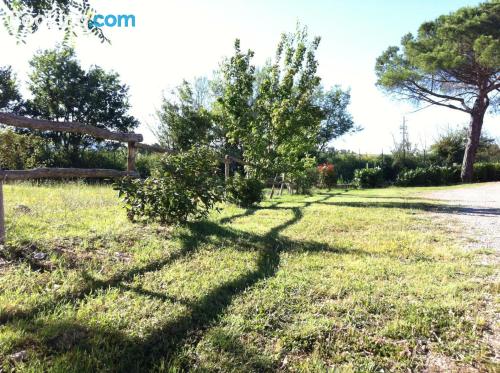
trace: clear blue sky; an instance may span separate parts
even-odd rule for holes
[[[184,79],[211,74],[223,57],[231,54],[234,38],[240,38],[244,48],[252,48],[256,53],[255,63],[259,64],[272,57],[281,32],[294,30],[297,21],[308,26],[311,36],[320,35],[322,39],[318,55],[320,65],[319,72],[326,87],[337,83],[352,90],[351,111],[357,123],[366,129],[362,132],[336,142],[336,146],[364,152],[390,151],[404,113],[413,110],[411,105],[391,100],[375,88],[374,62],[377,56],[390,45],[397,44],[406,32],[415,32],[421,23],[466,5],[476,5],[480,1],[454,0],[362,0],[358,1],[338,0],[281,1],[275,0],[151,0],[147,1],[127,0],[90,0],[102,14],[116,14],[131,13],[136,15],[137,23],[135,28],[109,29],[108,34],[112,40],[112,45],[100,45],[93,37],[80,37],[75,40],[75,47],[84,65],[96,64],[117,71],[131,88],[133,112],[143,123],[141,130],[150,142],[155,140],[148,132],[146,124],[152,125],[155,121],[152,115],[160,103],[162,91],[172,89]],[[420,146],[432,143],[439,131],[467,123],[468,119],[466,115],[443,108],[432,108],[408,116],[410,140]],[[29,58],[37,49],[53,47],[61,38],[61,34],[54,31],[45,31],[28,39],[27,45],[19,46],[3,31],[0,37],[3,52],[0,56],[0,65],[12,64],[21,80],[25,82]],[[487,117],[485,129],[495,137],[500,137],[500,124],[498,118]]]

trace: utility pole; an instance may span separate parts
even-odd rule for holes
[[[401,132],[402,142],[401,144],[403,152],[403,159],[405,162],[406,158],[406,154],[409,147],[409,142],[408,129],[405,116],[403,116],[403,122],[400,128]]]

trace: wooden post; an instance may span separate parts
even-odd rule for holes
[[[225,155],[224,161],[225,167],[225,181],[228,182],[230,175],[230,160],[228,155]]]
[[[285,183],[285,174],[283,173],[281,177],[281,182],[279,195],[282,196],[283,192],[283,188]]]
[[[128,142],[128,158],[127,171],[130,173],[135,173],[136,171],[135,156],[136,158],[136,143],[134,142]]]
[[[4,181],[0,180],[0,245],[3,245],[5,242],[5,236],[6,238],[5,229],[4,206],[3,195],[3,182]]]
[[[272,188],[269,196],[269,199],[272,199],[274,195],[275,191],[275,186],[277,179],[279,175],[276,175],[273,180]]]

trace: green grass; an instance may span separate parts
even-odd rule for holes
[[[459,365],[494,370],[483,336],[487,328],[485,299],[496,296],[488,278],[495,272],[493,267],[477,264],[476,254],[463,252],[444,223],[432,220],[425,212],[439,208],[446,213],[447,208],[425,200],[417,192],[428,188],[319,192],[311,196],[282,196],[249,211],[228,205],[205,221],[178,228],[129,224],[114,192],[109,186],[57,185],[36,187],[20,184],[5,187],[8,243],[1,253],[3,263],[0,267],[0,365],[6,371],[34,372],[159,371],[324,371],[329,368],[350,371],[417,371],[423,369],[429,356],[445,356]],[[10,355],[23,350],[28,354],[17,361]],[[34,253],[46,253],[44,260],[34,260]]]

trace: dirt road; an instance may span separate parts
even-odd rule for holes
[[[496,250],[500,253],[500,182],[495,183],[487,183],[480,185],[468,186],[459,189],[438,191],[425,195],[431,199],[436,199],[445,201],[452,206],[456,207],[456,211],[453,215],[453,219],[457,220],[463,225],[464,235],[474,238],[474,242],[470,243],[470,249],[479,248],[484,248]]]

